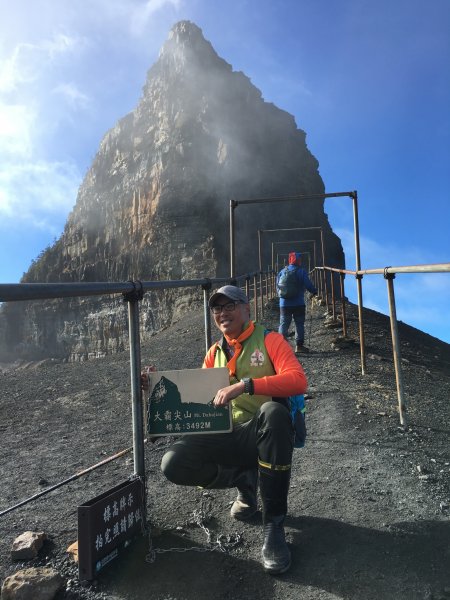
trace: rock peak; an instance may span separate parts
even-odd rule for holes
[[[194,23],[188,20],[183,20],[174,24],[169,32],[168,39],[176,38],[178,41],[182,40],[186,41],[198,38],[205,40],[201,28]]]
[[[176,22],[169,32],[168,38],[161,48],[159,55],[160,60],[168,59],[173,65],[172,61],[184,63],[187,62],[198,62],[205,66],[205,62],[207,64],[216,63],[231,69],[230,65],[220,58],[209,41],[206,40],[201,29],[194,23],[187,20]]]
[[[122,118],[105,136],[79,191],[76,204],[65,226],[63,234],[24,275],[23,282],[122,281],[138,279],[146,281],[182,280],[224,276],[229,273],[228,224],[230,198],[254,198],[322,194],[324,189],[317,162],[306,146],[305,132],[297,128],[294,117],[263,99],[261,93],[242,72],[236,71],[218,55],[197,24],[182,20],[173,26],[155,64],[150,68],[140,101],[133,111]],[[59,304],[55,310],[53,304],[9,305],[0,311],[0,358],[16,355],[29,359],[53,357],[76,361],[120,351],[125,347],[127,334],[122,302],[118,299],[100,298]],[[255,228],[281,229],[288,223],[293,228],[323,227],[326,262],[332,266],[345,266],[341,242],[331,229],[321,201],[302,201],[301,210],[291,202],[279,211],[267,203],[241,213],[236,231],[239,259],[236,272],[242,274],[253,271],[258,258],[255,254]],[[142,341],[177,318],[198,301],[198,291],[168,289],[159,295],[146,295],[142,302]],[[266,246],[262,256],[264,266],[273,258]]]

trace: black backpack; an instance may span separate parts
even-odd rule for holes
[[[277,284],[279,296],[284,299],[288,299],[295,298],[298,294],[300,290],[300,284],[297,276],[298,268],[294,269],[290,269],[286,266],[282,271]]]

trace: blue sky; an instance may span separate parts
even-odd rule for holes
[[[21,0],[0,4],[0,283],[17,283],[34,258],[58,237],[75,202],[78,186],[90,165],[105,132],[136,106],[148,71],[174,22],[185,18],[195,22],[222,58],[250,77],[265,99],[294,115],[298,126],[307,132],[307,144],[318,160],[327,192],[358,190],[362,268],[450,262],[449,226],[450,150],[450,4],[448,0],[179,0]],[[395,280],[398,318],[450,343],[450,274],[400,275]],[[338,198],[325,203],[333,229],[342,237],[349,269],[354,267],[352,201]],[[381,276],[364,277],[364,304],[381,312],[387,312],[386,285]],[[347,291],[352,301],[356,299],[354,283],[347,277]]]

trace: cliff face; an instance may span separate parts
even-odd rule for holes
[[[304,132],[298,128],[291,115],[264,101],[260,92],[242,72],[233,72],[231,65],[219,57],[196,25],[184,20],[174,26],[160,52],[159,58],[149,71],[138,106],[104,136],[97,154],[80,188],[75,207],[69,217],[62,237],[35,262],[24,277],[23,282],[160,280],[226,276],[229,272],[229,199],[324,193],[317,161],[307,149]],[[0,331],[8,356],[13,351],[28,357],[55,356],[78,360],[114,352],[123,347],[126,337],[125,311],[119,299],[90,299],[66,301],[36,302],[4,307]],[[323,202],[312,201],[303,203],[259,204],[241,207],[236,224],[237,275],[255,269],[258,263],[257,229],[323,226],[328,262],[337,266],[345,265],[341,242],[332,232],[323,209]],[[181,291],[147,295],[143,302],[144,335],[166,325],[200,293]],[[270,263],[270,248],[265,248],[264,264]]]

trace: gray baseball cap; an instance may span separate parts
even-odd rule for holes
[[[238,287],[230,285],[227,285],[220,288],[210,297],[209,302],[209,307],[213,306],[217,298],[222,295],[237,303],[248,304],[249,301],[245,293]]]

